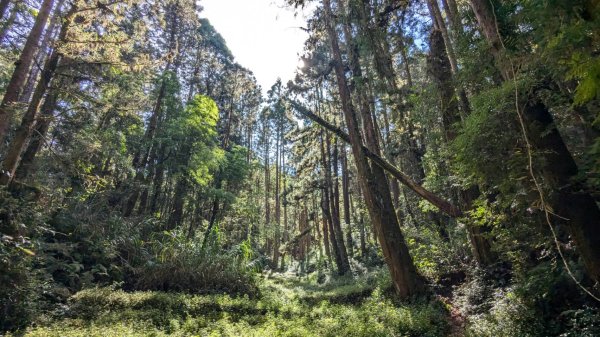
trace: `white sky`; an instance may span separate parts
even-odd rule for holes
[[[305,17],[302,12],[294,18],[294,13],[291,9],[282,7],[283,0],[200,0],[200,5],[205,8],[201,15],[209,20],[218,32],[222,35],[233,54],[237,62],[254,73],[264,92],[269,89],[279,76],[284,84],[293,77],[299,61],[298,54],[302,52],[304,42],[309,35],[298,27],[306,27]]]

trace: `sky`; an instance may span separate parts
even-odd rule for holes
[[[283,7],[283,0],[201,0],[200,4],[204,9],[200,16],[207,18],[223,37],[238,63],[253,72],[265,93],[274,83],[279,76],[284,84],[293,77],[295,71],[299,64],[299,55],[302,51],[304,42],[309,35],[299,27],[306,27],[306,17],[309,13],[300,11],[296,17],[293,10]]]

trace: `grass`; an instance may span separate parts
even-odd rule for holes
[[[339,279],[320,286],[309,281],[281,275],[276,275],[265,279],[261,283],[261,294],[258,298],[234,297],[224,294],[202,295],[156,292],[151,291],[127,293],[123,291],[101,288],[84,290],[72,297],[66,310],[52,318],[40,318],[39,323],[23,332],[24,336],[64,337],[87,336],[109,337],[120,336],[337,336],[445,336],[448,330],[446,313],[443,305],[436,301],[416,300],[410,303],[402,303],[385,294],[385,276]]]

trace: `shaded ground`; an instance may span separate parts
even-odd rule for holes
[[[387,294],[385,276],[378,275],[360,278],[356,280],[345,279],[337,280],[321,285],[282,275],[274,275],[261,282],[261,295],[254,299],[247,297],[231,297],[227,295],[191,295],[179,293],[141,292],[130,293],[106,288],[86,290],[75,295],[66,307],[47,317],[40,318],[40,323],[24,332],[23,336],[100,336],[104,337],[121,336],[326,336],[445,336],[449,334],[448,314],[442,302],[422,300],[404,303],[395,300]]]

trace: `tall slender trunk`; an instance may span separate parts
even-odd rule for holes
[[[28,36],[19,58],[15,65],[11,78],[6,88],[2,102],[0,104],[0,144],[3,144],[9,128],[13,113],[14,103],[18,102],[19,96],[22,91],[28,73],[34,59],[35,53],[38,48],[41,36],[53,6],[54,0],[43,0],[34,24]]]
[[[56,27],[61,14],[60,10],[65,0],[58,0],[55,11],[50,20],[43,37],[36,55],[28,77],[22,92],[19,98],[19,102],[27,103],[30,99],[34,89],[37,78],[41,70],[41,66],[52,51],[51,46],[52,39],[55,33]]]
[[[280,196],[280,161],[281,153],[280,149],[281,143],[281,135],[280,126],[277,127],[276,134],[276,147],[275,170],[275,228],[273,242],[274,242],[273,253],[273,264],[274,268],[278,267],[279,260],[280,232],[281,211]]]
[[[330,250],[333,256],[339,274],[342,275],[347,272],[346,267],[343,261],[343,257],[337,236],[334,223],[336,220],[334,217],[335,209],[334,211],[333,200],[331,169],[329,158],[329,144],[328,135],[323,136],[323,132],[320,146],[321,150],[321,157],[323,173],[323,185],[322,190],[323,196],[321,205],[324,218],[326,218],[328,236],[324,237],[329,241]]]
[[[325,23],[334,60],[334,68],[336,75],[339,93],[352,147],[353,155],[358,171],[358,177],[361,184],[374,229],[380,242],[385,259],[388,266],[395,289],[400,296],[407,297],[422,292],[424,284],[421,278],[417,273],[400,229],[397,217],[394,211],[386,176],[381,168],[374,165],[370,167],[362,147],[362,139],[358,125],[356,112],[353,105],[345,76],[344,68],[336,30],[331,21],[333,17],[330,0],[323,0],[325,15]],[[377,145],[372,143],[375,139],[372,134],[367,136],[368,146]],[[371,117],[363,111],[363,120]]]
[[[342,175],[342,191],[343,199],[344,219],[346,230],[346,238],[349,256],[354,256],[353,245],[354,245],[352,235],[351,215],[350,208],[350,198],[349,187],[350,181],[346,148],[343,144],[341,147]]]
[[[334,186],[330,189],[331,195],[333,222],[333,228],[335,232],[335,236],[341,259],[341,266],[340,274],[344,274],[350,271],[350,267],[346,247],[344,240],[344,234],[341,227],[340,203],[339,190],[339,177],[338,173],[339,167],[338,163],[339,161],[339,155],[337,147],[337,142],[335,142],[331,145],[328,137],[327,145],[329,154],[331,155],[329,162],[330,162],[333,175],[331,182]],[[329,151],[330,146],[333,146],[333,152]]]
[[[463,28],[461,20],[459,14],[458,7],[455,0],[441,0],[448,19],[449,24],[454,32],[455,37],[463,33]]]
[[[412,176],[411,177],[421,183],[425,176],[421,156],[415,138],[415,128],[412,121],[408,117],[407,113],[402,105],[402,98],[398,85],[390,51],[390,47],[385,37],[386,31],[377,26],[372,24],[369,16],[370,4],[368,0],[363,0],[362,5],[357,8],[353,7],[360,19],[360,30],[362,35],[366,37],[372,49],[376,51],[373,60],[373,66],[390,100],[386,107],[390,107],[397,116],[401,126],[407,131],[401,132],[399,145],[406,150],[404,155],[399,158],[400,167]],[[416,198],[406,195],[404,189],[400,189],[397,180],[392,180],[389,185],[394,197],[393,199],[395,207],[399,205],[399,197],[401,192],[406,202],[406,211],[413,219],[417,220],[414,210],[418,202]],[[358,54],[350,57],[354,74],[362,76]],[[377,120],[373,119],[374,128],[377,129]],[[385,123],[387,121],[385,108],[383,114]],[[395,159],[388,155],[389,159],[393,163]],[[407,67],[406,71],[408,75],[410,71]],[[351,36],[346,31],[345,36]]]
[[[284,242],[288,242],[289,238],[288,233],[289,228],[288,227],[288,219],[287,202],[287,198],[286,196],[287,192],[286,187],[285,164],[285,141],[282,147],[282,175],[283,195],[282,193],[283,200],[282,205],[283,203],[283,221],[284,223],[282,237]],[[280,269],[283,270],[285,269],[285,256],[286,255],[282,256],[281,267]]]
[[[442,34],[440,30],[434,29],[431,34],[430,39],[430,54],[428,58],[428,70],[437,88],[440,95],[440,108],[442,115],[442,122],[445,139],[447,143],[454,141],[457,135],[457,126],[461,121],[453,83],[449,60],[446,51]],[[490,230],[489,226],[476,224],[467,224],[467,230],[472,249],[473,255],[480,266],[486,266],[491,264],[497,260],[491,249],[491,245],[486,235]],[[460,203],[463,209],[467,210],[472,208],[474,200],[480,195],[479,188],[475,186],[467,190],[458,190],[457,193],[460,197]]]
[[[187,191],[188,185],[188,181],[186,177],[181,177],[178,181],[174,193],[172,210],[169,216],[166,229],[168,230],[172,230],[176,228],[182,224],[183,219],[183,215],[185,200],[185,196]]]
[[[16,131],[15,135],[8,148],[6,155],[2,164],[2,176],[0,176],[0,184],[4,185],[8,185],[14,177],[21,154],[26,144],[29,140],[38,111],[42,100],[48,89],[62,56],[56,48],[46,62],[39,81],[27,110],[23,116],[21,123]],[[64,41],[68,32],[72,17],[76,10],[75,4],[63,21],[58,41]]]
[[[165,173],[162,161],[164,160],[165,153],[166,149],[166,144],[162,143],[159,150],[158,157],[158,162],[155,167],[154,171],[153,182],[153,191],[151,200],[149,208],[150,212],[155,213],[158,209],[158,201],[162,191]]]
[[[266,114],[263,121],[263,143],[265,148],[264,151],[264,177],[265,183],[264,198],[265,216],[265,220],[264,227],[266,233],[266,229],[270,226],[271,219],[270,198],[270,177],[269,148],[270,142],[269,137],[268,122]],[[269,247],[267,247],[267,252],[269,252]]]
[[[320,201],[322,214],[321,220],[322,224],[322,240],[325,251],[325,254],[327,258],[327,260],[330,266],[332,263],[332,257],[329,237],[328,220],[323,211],[325,206],[324,205],[325,192],[323,191],[321,194],[321,203]]]
[[[171,71],[177,72],[180,65],[181,55],[178,43],[179,25],[179,5],[177,1],[173,6],[168,8],[167,13],[171,16],[168,22],[169,35],[168,42],[168,48],[169,52],[173,57],[169,58],[163,72],[157,97],[144,135],[142,144],[134,156],[133,161],[133,165],[136,170],[133,187],[130,196],[126,202],[123,210],[123,214],[126,218],[131,215],[141,194],[142,185],[146,179],[144,171],[148,163],[152,148],[157,145],[155,141],[155,137],[159,122],[163,113],[163,101],[167,92],[167,76],[170,76]]]

